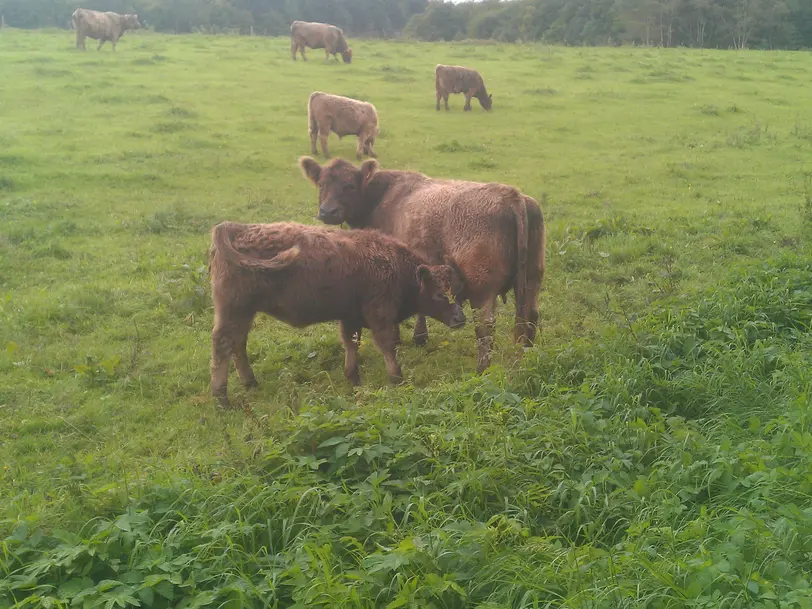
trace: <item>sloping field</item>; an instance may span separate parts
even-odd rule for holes
[[[812,414],[810,410],[812,286],[808,239],[812,231],[812,55],[805,53],[729,52],[353,41],[353,64],[324,63],[316,50],[307,63],[290,61],[288,39],[126,34],[116,52],[74,51],[71,32],[1,30],[0,46],[0,607],[434,607],[439,608],[812,607]],[[246,393],[232,377],[232,396],[244,409],[224,413],[208,397],[211,312],[206,265],[210,226],[221,220],[316,222],[317,194],[295,165],[309,149],[305,103],[315,89],[374,102],[383,127],[376,147],[382,167],[418,170],[434,176],[510,183],[542,201],[548,228],[548,273],[542,296],[540,343],[524,355],[511,343],[512,301],[500,308],[494,368],[476,378],[473,326],[455,332],[431,322],[428,348],[415,347],[407,331],[399,355],[408,382],[388,387],[383,361],[371,342],[361,345],[363,388],[353,392],[342,375],[343,350],[334,324],[295,330],[268,318],[259,319],[248,344],[260,388]],[[462,96],[452,97],[450,113],[434,111],[434,74],[437,62],[477,67],[493,94],[494,112],[462,113]],[[352,159],[356,141],[332,137],[332,154]]]

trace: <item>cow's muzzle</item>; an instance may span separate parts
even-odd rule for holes
[[[339,225],[343,223],[342,211],[338,208],[326,208],[322,205],[319,209],[318,220],[329,225]]]
[[[456,303],[449,326],[454,329],[462,328],[466,323],[466,317],[461,307]]]

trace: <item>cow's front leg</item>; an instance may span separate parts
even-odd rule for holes
[[[360,384],[360,377],[358,369],[358,350],[361,338],[361,334],[362,328],[360,324],[342,321],[339,324],[342,342],[345,349],[345,363],[344,372],[345,376],[352,385],[356,386]]]
[[[106,39],[102,38],[99,43],[97,49],[97,51],[100,51],[105,42],[105,40]]]
[[[399,324],[395,324],[394,329],[394,337],[395,345],[398,346],[402,344]]]
[[[384,357],[389,378],[392,383],[399,383],[403,381],[403,376],[401,368],[397,360],[396,354],[394,324],[383,324],[371,329],[376,347],[380,350]]]
[[[483,373],[490,365],[493,346],[493,336],[495,321],[496,295],[490,297],[483,307],[476,312],[476,327],[475,331],[477,339],[478,355],[478,360],[477,373]]]
[[[416,318],[415,326],[413,336],[414,343],[419,346],[426,346],[428,339],[428,333],[425,316],[419,313]]]
[[[471,103],[471,96],[467,93],[465,93],[465,100],[464,111],[468,112],[472,110]]]

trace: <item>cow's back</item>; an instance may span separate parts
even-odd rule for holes
[[[383,172],[376,174],[400,174],[391,182],[383,199],[371,215],[370,226],[392,235],[408,244],[434,264],[441,264],[451,259],[458,263],[464,259],[503,260],[506,265],[500,271],[510,274],[513,266],[517,245],[515,211],[524,205],[521,193],[515,188],[501,184],[443,180],[437,180],[409,172]]]
[[[88,9],[78,9],[73,13],[72,20],[74,25],[74,29],[86,36],[97,39],[104,38],[111,38],[114,34],[120,18],[118,14],[110,12],[101,12]]]
[[[479,73],[471,69],[458,66],[441,65],[436,66],[437,79],[442,89],[450,93],[461,93],[469,90],[473,88],[479,88],[483,82]]]

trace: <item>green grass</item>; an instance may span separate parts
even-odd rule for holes
[[[812,286],[808,241],[812,219],[812,91],[810,54],[413,43],[356,40],[352,65],[291,61],[286,39],[127,34],[115,52],[74,51],[71,32],[3,30],[0,41],[0,515],[0,606],[197,606],[502,608],[507,607],[808,607],[812,588],[812,415],[810,411]],[[494,370],[476,378],[473,327],[455,333],[431,322],[428,349],[406,341],[399,354],[408,383],[388,388],[382,359],[371,343],[361,345],[363,387],[354,393],[342,378],[342,348],[333,324],[296,330],[262,317],[248,340],[260,389],[245,393],[232,375],[232,394],[245,411],[222,412],[207,395],[211,311],[205,266],[210,226],[221,220],[315,222],[317,196],[295,165],[309,150],[305,102],[314,89],[373,101],[383,129],[376,147],[382,165],[449,177],[512,183],[544,203],[548,232],[548,275],[541,298],[542,330],[539,344],[523,356],[511,343],[512,303],[500,310]],[[434,111],[433,66],[440,61],[479,68],[494,96],[494,112],[462,113],[462,97],[452,97],[450,113]],[[352,158],[356,142],[331,138],[332,154]]]

